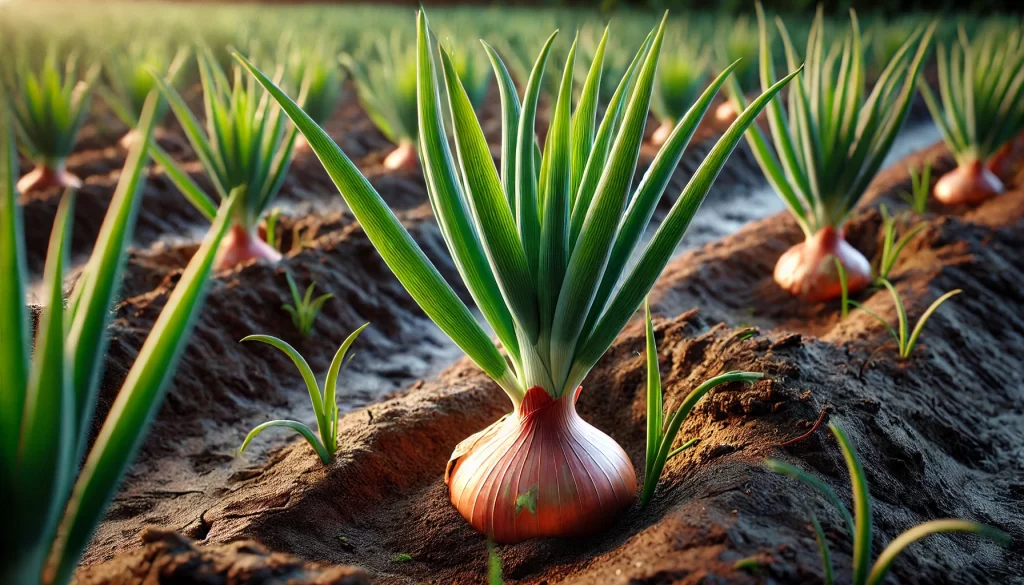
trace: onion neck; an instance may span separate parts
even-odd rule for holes
[[[218,270],[233,268],[238,265],[253,260],[265,260],[272,263],[280,261],[282,256],[279,252],[270,246],[257,235],[253,229],[249,229],[243,223],[234,223],[221,242],[215,262]]]
[[[54,187],[76,189],[82,187],[82,181],[76,176],[66,170],[66,159],[52,159],[37,163],[36,167],[18,180],[17,185],[18,192],[25,194],[35,191],[39,191]]]
[[[387,155],[383,162],[384,167],[390,170],[408,169],[415,168],[418,162],[418,157],[416,149],[411,142],[402,140],[396,149]]]

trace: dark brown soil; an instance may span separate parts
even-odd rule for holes
[[[913,320],[946,289],[965,289],[932,318],[912,359],[899,361],[883,327],[859,311],[840,321],[837,304],[808,304],[782,295],[770,280],[777,256],[800,236],[789,216],[775,215],[674,259],[652,294],[667,403],[672,405],[705,378],[734,368],[765,372],[769,378],[753,386],[722,386],[699,404],[681,432],[701,443],[670,462],[652,504],[631,509],[613,529],[583,540],[539,541],[498,548],[508,583],[746,583],[811,584],[823,579],[808,514],[816,512],[827,528],[841,584],[849,582],[851,543],[835,513],[806,487],[765,469],[767,456],[790,460],[821,477],[849,502],[849,482],[839,449],[824,427],[790,448],[778,445],[807,431],[822,412],[849,433],[862,457],[875,498],[876,555],[896,534],[922,521],[952,515],[1000,526],[1015,539],[1006,550],[971,536],[936,536],[914,546],[894,564],[892,582],[918,584],[1024,583],[1024,389],[1019,381],[1024,365],[1024,258],[1024,191],[1015,191],[972,209],[932,209],[921,219],[928,225],[904,252],[892,275]],[[77,579],[81,585],[144,583],[361,583],[369,576],[376,583],[483,583],[486,575],[486,543],[450,506],[441,476],[453,445],[509,410],[503,394],[426,319],[376,254],[311,153],[297,158],[282,193],[279,238],[286,258],[278,265],[250,264],[218,275],[150,436],[83,560]],[[151,172],[115,321],[100,412],[102,416],[205,228],[205,223],[156,169]],[[338,390],[343,411],[338,459],[324,468],[307,444],[281,432],[267,431],[240,457],[235,450],[250,427],[272,418],[313,419],[306,391],[291,361],[271,347],[237,342],[252,332],[274,334],[295,345],[318,374],[325,371],[338,344],[350,331],[369,320]],[[347,102],[326,127],[390,204],[450,283],[459,281],[430,213],[420,171],[386,172],[380,164],[390,147],[354,102]],[[618,440],[637,465],[644,459],[643,330],[634,322],[586,380],[579,406],[583,417]],[[85,180],[75,217],[75,250],[83,257],[91,247],[123,161],[115,130],[93,127],[86,147],[68,163]],[[871,258],[878,252],[879,201],[901,211],[908,177],[902,163],[882,174],[848,228],[848,239]],[[723,171],[707,204],[724,218],[763,182],[747,149],[740,148]],[[299,335],[280,306],[290,301],[284,271],[290,271],[302,289],[315,280],[318,292],[332,293],[309,339]],[[39,271],[59,192],[36,194],[24,201],[30,264]],[[674,198],[708,149],[713,132],[703,128],[667,191]],[[896,319],[888,293],[873,291],[859,299],[884,318]],[[192,153],[172,126],[163,141],[179,160],[190,161]],[[950,164],[939,146],[917,155]],[[483,125],[491,141],[501,131],[492,114]],[[184,165],[201,182],[202,171],[193,161]]]

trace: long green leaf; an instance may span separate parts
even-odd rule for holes
[[[838,441],[844,456],[851,479],[854,508],[854,518],[856,529],[854,536],[853,559],[853,584],[866,584],[871,561],[872,526],[871,509],[871,498],[863,468],[846,434],[838,425],[830,424],[829,426]]]
[[[300,373],[307,388],[316,418],[318,429],[324,436],[329,427],[324,400],[314,375],[306,360],[288,343],[275,337],[267,335],[250,335],[243,338],[241,342],[252,341],[257,341],[271,346],[286,354],[292,361]]]
[[[510,377],[506,362],[464,304],[456,295],[395,216],[365,178],[330,138],[281,90],[267,77],[239,54],[235,53],[236,57],[277,101],[302,133],[326,169],[373,244],[413,298],[433,321],[478,365],[509,392],[516,393],[518,384]]]
[[[613,298],[610,305],[576,353],[567,386],[580,382],[608,348],[636,310],[670,259],[697,209],[703,201],[715,179],[746,130],[766,105],[800,70],[798,69],[779,81],[746,108],[709,153],[676,201],[634,268]]]
[[[131,147],[92,253],[72,294],[76,304],[73,319],[68,330],[66,345],[71,359],[75,393],[76,424],[76,462],[81,460],[86,447],[107,345],[106,329],[110,318],[110,308],[119,295],[127,246],[130,242],[142,197],[145,178],[144,173],[148,147],[155,122],[155,110],[159,97],[154,93],[147,98],[137,129],[138,138]]]
[[[327,436],[321,436],[330,456],[334,455],[337,445],[337,430],[336,426],[338,411],[336,399],[337,389],[337,382],[340,370],[345,363],[345,356],[350,348],[364,329],[370,325],[365,323],[354,331],[346,338],[337,351],[329,367],[324,387],[324,403],[330,423]]]
[[[248,433],[239,449],[239,454],[243,451],[253,439],[265,430],[272,427],[281,427],[288,428],[297,432],[306,439],[308,443],[312,446],[324,465],[329,465],[333,458],[328,449],[314,433],[309,427],[299,422],[290,420],[271,420],[255,427]]]
[[[1010,538],[1007,534],[995,528],[980,523],[956,519],[942,519],[923,523],[904,532],[890,543],[878,557],[866,581],[866,585],[881,585],[895,559],[905,548],[927,536],[938,533],[974,533],[994,540],[1004,545],[1009,544]]]
[[[660,371],[649,302],[645,300],[646,380],[647,429],[645,476],[653,472],[660,442],[662,437],[663,417],[663,398]]]
[[[62,520],[58,539],[54,546],[54,556],[57,566],[55,582],[64,583],[68,581],[96,525],[118,486],[121,477],[133,460],[148,427],[157,411],[197,315],[203,304],[206,285],[220,241],[227,230],[234,200],[229,197],[199,249],[190,261],[143,345],[121,388],[82,468]],[[135,143],[144,146],[148,138]]]

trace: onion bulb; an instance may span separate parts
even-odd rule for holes
[[[416,150],[411,143],[403,142],[383,160],[383,166],[389,170],[393,170],[414,168],[417,166],[418,158]]]
[[[18,192],[23,194],[47,189],[51,187],[70,188],[76,189],[82,187],[82,181],[75,175],[67,171],[63,161],[59,163],[51,165],[39,165],[18,180],[17,185]]]
[[[978,159],[958,166],[953,170],[943,175],[937,182],[934,188],[935,198],[944,204],[950,205],[969,204],[977,203],[1001,193],[1005,190],[1002,181]]]
[[[871,283],[871,269],[869,261],[856,249],[844,240],[836,228],[829,226],[821,229],[807,240],[790,248],[779,258],[774,271],[774,280],[786,291],[810,301],[818,302],[839,298],[842,293],[842,286],[833,258],[838,259],[846,274],[848,293],[853,294],[866,288]]]
[[[255,234],[239,224],[235,224],[225,236],[222,241],[215,262],[217,270],[229,269],[253,259],[262,259],[271,262],[277,262],[282,258],[281,254]]]
[[[514,411],[480,432],[462,441],[455,449],[448,463],[445,476],[453,505],[473,527],[499,543],[514,543],[541,537],[570,537],[588,534],[610,525],[635,499],[637,483],[634,467],[623,449],[611,438],[586,422],[577,414],[575,404],[581,389],[554,400],[542,387],[532,387]]]

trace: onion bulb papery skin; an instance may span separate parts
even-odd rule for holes
[[[852,295],[866,288],[871,282],[871,269],[869,261],[856,249],[845,240],[836,228],[829,226],[821,229],[807,240],[790,248],[779,258],[774,271],[774,279],[780,287],[792,294],[813,302],[826,301],[842,297],[842,286],[833,259],[838,258],[846,273],[848,293]]]
[[[1001,180],[990,170],[977,159],[957,166],[955,169],[943,175],[936,183],[934,187],[935,198],[943,204],[951,205],[972,204],[977,203],[1004,192],[1005,188]]]
[[[253,259],[260,259],[275,263],[282,259],[282,255],[263,240],[240,224],[235,224],[224,237],[221,243],[215,260],[215,264],[218,270],[230,269],[240,264]]]
[[[667,141],[676,125],[668,121],[664,121],[658,126],[651,137],[651,144],[654,146],[662,146]]]
[[[53,165],[39,165],[18,180],[17,185],[18,192],[23,194],[47,189],[51,187],[70,188],[76,189],[82,187],[82,181],[76,176],[66,170],[63,162]]]
[[[417,168],[418,160],[418,155],[416,150],[412,144],[405,142],[401,142],[397,148],[386,156],[383,162],[383,166],[388,170],[411,169]]]
[[[628,456],[614,440],[579,417],[574,406],[581,389],[553,400],[543,388],[532,387],[514,411],[482,431],[461,442],[452,454],[445,475],[452,503],[473,528],[499,543],[509,544],[542,537],[571,537],[591,534],[607,527],[635,501],[637,486],[636,472]]]

